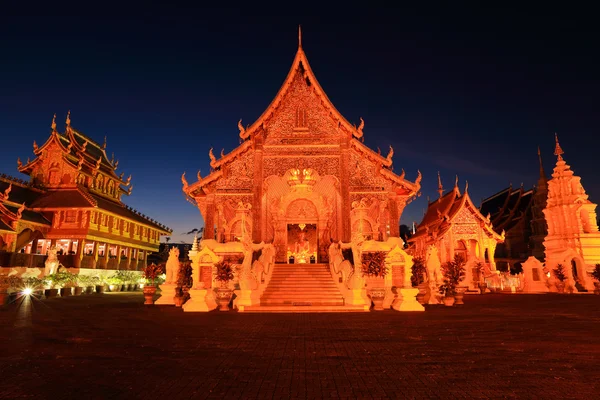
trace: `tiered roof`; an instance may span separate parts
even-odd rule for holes
[[[462,209],[468,209],[475,218],[481,221],[484,231],[490,236],[497,237],[499,241],[503,240],[503,236],[494,231],[489,217],[484,217],[478,209],[473,203],[468,193],[468,184],[463,194],[461,194],[457,184],[454,188],[445,194],[440,190],[441,198],[429,203],[424,218],[418,226],[416,233],[408,240],[412,242],[427,236],[433,236],[440,237],[449,231],[455,218]]]
[[[533,198],[534,190],[529,190],[525,191],[523,187],[513,190],[512,185],[507,188],[488,198],[482,201],[480,209],[481,214],[485,215],[489,214],[494,229],[498,234],[503,231],[507,232],[516,225],[524,218],[528,215],[533,204]]]

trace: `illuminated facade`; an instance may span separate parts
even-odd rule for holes
[[[72,127],[69,114],[66,121],[66,132],[59,133],[53,118],[50,137],[42,146],[33,143],[35,158],[24,163],[18,160],[19,171],[30,176],[29,184],[6,176],[0,177],[0,251],[3,251],[2,266],[21,266],[38,267],[43,266],[43,258],[51,247],[56,247],[62,264],[71,267],[135,270],[145,266],[148,253],[158,251],[160,237],[171,232],[168,228],[125,205],[120,199],[123,194],[129,195],[132,189],[131,178],[123,179],[124,173],[117,175],[118,161],[109,160],[105,151],[106,140],[102,146]],[[22,254],[41,255],[37,259]]]
[[[564,153],[556,137],[555,153],[557,160],[552,176],[548,183],[548,194],[547,205],[544,211],[548,227],[548,234],[544,241],[546,260],[546,267],[553,269],[559,264],[564,264],[568,279],[568,284],[576,290],[593,289],[592,280],[588,274],[593,268],[595,264],[600,263],[600,234],[597,223],[596,204],[590,201],[581,183],[581,178],[575,175],[562,156]]]
[[[352,124],[338,112],[319,84],[308,62],[300,42],[294,61],[285,81],[275,98],[261,116],[249,126],[238,123],[241,145],[227,154],[222,151],[220,157],[216,157],[211,149],[209,153],[211,172],[203,177],[198,173],[196,182],[189,184],[184,174],[182,178],[183,190],[190,201],[198,207],[205,222],[204,240],[214,239],[220,243],[239,241],[244,234],[250,235],[254,242],[274,243],[277,262],[310,262],[312,257],[321,262],[327,261],[330,240],[350,242],[353,233],[360,232],[368,239],[384,241],[389,237],[399,237],[399,222],[404,207],[419,193],[421,174],[417,175],[415,183],[405,179],[404,171],[399,175],[392,171],[393,148],[386,157],[362,144],[364,123],[361,117],[359,126]]]

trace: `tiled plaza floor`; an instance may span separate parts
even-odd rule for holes
[[[600,295],[501,295],[467,296],[463,307],[432,306],[424,313],[401,313],[393,311],[335,314],[303,314],[185,313],[173,307],[143,306],[142,294],[116,294],[36,301],[11,305],[0,311],[0,398],[65,399],[204,399],[377,398],[498,399],[596,399],[600,398]]]

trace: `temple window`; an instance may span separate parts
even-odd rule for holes
[[[77,220],[77,211],[75,210],[67,210],[65,216],[65,223],[75,223]]]

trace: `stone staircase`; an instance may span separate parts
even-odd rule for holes
[[[327,264],[275,264],[271,279],[261,298],[260,306],[245,307],[244,311],[253,312],[332,312],[355,311],[365,311],[363,306],[346,306],[342,295],[332,278]]]

